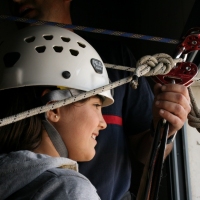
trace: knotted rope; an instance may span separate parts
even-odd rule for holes
[[[131,83],[132,87],[136,89],[138,85],[138,78],[142,76],[149,76],[162,75],[166,74],[170,72],[172,68],[176,66],[176,63],[184,61],[181,59],[183,58],[172,59],[172,57],[167,54],[161,53],[150,56],[148,55],[143,57],[139,60],[138,61],[136,65],[136,69],[134,73],[133,79]]]
[[[138,61],[136,65],[136,69],[135,73],[138,77],[143,76],[148,76],[163,75],[169,73],[174,66],[179,62],[182,62],[182,58],[175,59],[171,59],[173,58],[167,54],[161,53],[160,53],[152,56],[150,56],[148,55],[143,57],[139,60]]]
[[[144,76],[148,76],[163,75],[169,73],[172,68],[176,65],[176,63],[184,61],[181,59],[183,58],[174,59],[170,56],[169,55],[164,53],[159,53],[161,54],[156,54],[152,56],[149,55],[141,57],[136,64],[136,68],[127,67],[123,66],[104,63],[106,67],[106,68],[110,68],[120,70],[129,71],[134,72],[134,75],[136,75],[139,77]]]

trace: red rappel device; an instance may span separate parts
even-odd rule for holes
[[[180,62],[182,63],[177,63],[177,64],[168,74],[162,75],[158,75],[154,77],[152,77],[156,83],[157,82],[163,84],[171,83],[173,79],[174,81],[175,79],[176,84],[181,84],[186,86],[190,86],[193,82],[192,78],[193,79],[196,76],[198,72],[198,68],[194,63],[188,62]],[[186,57],[189,52],[200,50],[200,28],[198,27],[197,27],[189,30],[187,34],[181,39],[183,39],[182,43],[178,45],[177,50],[178,48],[177,54],[177,58],[182,56]]]
[[[176,84],[179,84],[184,85],[188,87],[189,86],[193,83],[193,78],[197,75],[198,71],[198,67],[193,63],[189,62],[184,62],[180,63],[177,63],[177,64],[168,74],[164,75],[158,75],[154,77],[154,81],[159,82],[157,83],[165,84],[172,83],[172,80],[174,80]]]

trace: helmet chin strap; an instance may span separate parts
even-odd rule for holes
[[[60,135],[50,122],[46,119],[46,113],[45,116],[45,120],[42,120],[42,124],[44,125],[45,130],[46,130],[48,135],[56,150],[60,156],[60,157],[64,157],[67,158],[68,156],[68,151],[65,144],[64,143]]]
[[[67,148],[58,132],[54,127],[48,120],[45,113],[45,118],[42,122],[47,133],[49,137],[55,148],[61,157],[68,157],[68,152]],[[73,89],[66,89],[64,90],[54,90],[44,95],[41,99],[44,104],[47,104],[48,102],[62,100],[66,98],[70,98],[71,97],[79,94],[83,92],[84,91]]]

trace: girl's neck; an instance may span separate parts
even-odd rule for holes
[[[56,150],[47,133],[46,130],[43,130],[42,136],[42,140],[40,144],[33,152],[38,153],[44,154],[54,157],[60,157],[60,156]]]

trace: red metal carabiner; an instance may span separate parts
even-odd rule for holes
[[[197,75],[198,71],[198,67],[193,63],[189,62],[183,62],[181,63],[177,63],[176,67],[173,68],[168,74],[162,75],[158,75],[154,77],[152,77],[154,80],[155,81],[162,84],[168,84],[172,82],[173,79],[177,85],[178,84],[184,85],[188,87],[189,86],[193,83],[193,78]]]

